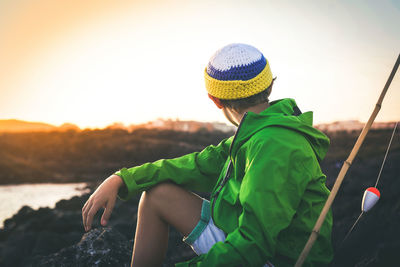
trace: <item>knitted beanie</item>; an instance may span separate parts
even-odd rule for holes
[[[231,100],[245,98],[260,93],[269,87],[272,82],[272,75],[268,61],[259,50],[252,46],[238,43],[234,43],[226,46],[218,50],[210,59],[204,73],[206,88],[209,94],[217,98]]]

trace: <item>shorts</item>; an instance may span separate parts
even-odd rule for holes
[[[210,212],[210,203],[207,199],[203,199],[201,214],[201,217],[198,223],[189,235],[183,238],[183,241],[192,247],[193,251],[198,255],[207,253],[215,243],[220,242],[224,242],[226,237],[225,233],[220,229],[214,225]],[[273,265],[268,261],[263,267],[273,267]]]

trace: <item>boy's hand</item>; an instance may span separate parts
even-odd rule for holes
[[[101,225],[105,226],[106,225],[114,207],[118,191],[118,190],[123,184],[123,180],[119,176],[115,175],[111,175],[101,184],[85,203],[82,209],[82,214],[83,224],[86,232],[91,229],[93,218],[97,212],[101,207],[105,208],[101,220]]]

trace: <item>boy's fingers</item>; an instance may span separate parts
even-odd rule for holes
[[[85,229],[86,232],[87,230],[87,216],[90,209],[93,204],[91,200],[90,202],[87,202],[84,207],[82,213],[82,219],[83,225]]]
[[[88,205],[88,202],[90,201],[86,201],[86,202],[82,208],[82,221],[84,228],[85,226],[85,212]]]
[[[91,204],[91,199],[88,199],[85,203],[82,209],[83,212],[89,204],[90,202]]]
[[[92,228],[91,227],[94,215],[96,214],[99,208],[99,206],[95,204],[94,204],[89,208],[91,209],[87,212],[86,219],[86,226],[85,230],[88,231]]]
[[[115,204],[116,199],[112,199],[107,202],[107,203],[101,219],[101,225],[104,226],[106,225],[110,217]]]
[[[82,208],[82,212],[84,210],[87,205],[88,205],[89,199],[85,202],[85,203],[83,207]]]

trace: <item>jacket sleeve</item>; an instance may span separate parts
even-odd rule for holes
[[[278,136],[274,136],[267,141],[259,139],[248,147],[246,153],[246,161],[245,172],[240,189],[239,200],[242,207],[242,212],[238,219],[238,227],[232,232],[228,234],[225,241],[216,243],[208,252],[179,266],[262,266],[274,257],[278,235],[283,230],[289,226],[309,182],[311,177],[306,168],[310,164],[315,164],[312,155],[304,152],[304,146],[309,144],[305,142],[288,142]]]
[[[140,166],[133,167],[128,169],[124,168],[114,173],[122,178],[126,186],[121,188],[118,194],[119,198],[126,200],[142,191],[144,191],[161,182],[168,181],[181,185],[190,190],[195,190],[205,192],[211,191],[229,154],[229,147],[232,141],[232,137],[223,140],[217,146],[211,145],[200,152],[195,152],[173,159],[163,159],[150,163],[146,163]]]

